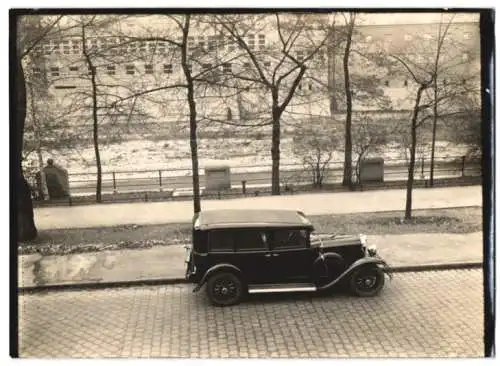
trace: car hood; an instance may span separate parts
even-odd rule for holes
[[[334,234],[311,234],[311,247],[315,247],[326,248],[342,246],[357,245],[363,245],[363,234],[356,235],[340,234],[342,235]]]

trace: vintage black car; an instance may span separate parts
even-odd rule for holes
[[[205,283],[208,297],[213,305],[224,306],[238,304],[245,294],[276,292],[325,291],[337,285],[344,285],[354,294],[360,296],[375,296],[383,288],[386,274],[390,275],[390,268],[377,254],[375,246],[367,247],[366,235],[356,235],[315,234],[313,225],[303,213],[298,211],[261,209],[263,210],[226,210],[204,211],[197,214],[193,217],[192,245],[186,247],[186,279],[196,284],[193,291],[197,292]]]

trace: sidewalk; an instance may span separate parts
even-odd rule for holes
[[[193,206],[191,201],[177,201],[173,202],[148,202],[108,204],[83,206],[63,207],[47,207],[35,209],[35,222],[39,230],[63,228],[84,228],[102,226],[113,226],[131,224],[145,225],[152,224],[191,222],[193,214]],[[222,200],[202,200],[202,210],[210,210],[223,208],[236,209],[277,208],[285,209],[300,210],[309,215],[336,214],[400,210],[404,210],[407,190],[395,189],[382,191],[348,192],[308,194],[279,196],[254,197]],[[466,187],[455,187],[415,189],[413,193],[413,209],[439,208],[482,205],[482,186],[468,186]]]
[[[108,284],[162,280],[168,282],[183,282],[185,270],[184,263],[185,249],[178,245],[133,250],[111,251],[60,256],[19,255],[19,288],[27,288],[66,285]],[[394,268],[469,264],[482,262],[482,232],[463,235],[451,234],[416,234],[372,236],[368,232],[369,243],[377,245],[379,253]],[[190,222],[192,215],[192,202],[162,202],[158,203],[136,203],[70,207],[44,208],[35,210],[37,227],[41,229],[106,226],[125,224],[154,224],[180,222]],[[250,198],[218,201],[202,201],[203,209],[231,208],[250,209],[265,207],[302,210],[309,215],[402,210],[405,202],[405,190],[375,191]],[[482,205],[481,186],[463,187],[424,189],[415,189],[413,196],[415,209],[456,207]]]
[[[53,256],[27,255],[19,257],[19,287],[24,288],[43,286],[92,284],[99,283],[115,283],[138,282],[161,280],[168,282],[183,282],[185,271],[185,250],[183,246],[175,245],[135,250],[110,251],[62,256]],[[375,244],[380,254],[393,268],[430,266],[435,265],[458,265],[482,262],[482,232],[463,235],[451,234],[419,234],[368,236],[369,244]]]

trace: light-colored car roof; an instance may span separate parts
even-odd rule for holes
[[[203,211],[194,217],[194,228],[198,230],[206,230],[215,229],[273,227],[313,227],[311,223],[301,211],[284,210],[260,209],[258,210],[221,210]]]

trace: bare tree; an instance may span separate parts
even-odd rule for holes
[[[412,215],[412,192],[414,177],[418,133],[417,129],[430,119],[437,121],[437,116],[444,118],[458,115],[462,113],[456,105],[457,98],[469,93],[472,89],[466,88],[459,88],[458,85],[463,83],[458,83],[456,77],[454,82],[447,83],[445,87],[435,81],[444,75],[451,75],[458,70],[457,67],[464,63],[460,59],[461,54],[455,49],[445,48],[448,32],[452,22],[452,18],[443,28],[441,24],[434,46],[431,40],[416,42],[421,48],[408,49],[391,56],[404,74],[409,75],[416,86],[412,112],[410,120],[410,160],[408,170],[408,174],[405,215],[405,219],[410,219]],[[430,51],[422,50],[422,46],[431,49],[432,57],[425,57]],[[435,142],[435,132],[436,126],[434,123],[432,138]],[[438,108],[442,111],[437,114]],[[394,73],[399,72],[395,68]],[[434,151],[434,142],[432,148]]]
[[[359,118],[359,120],[354,121],[353,130],[353,150],[357,157],[356,158],[355,168],[357,183],[360,184],[360,168],[362,163],[369,154],[382,151],[384,147],[390,140],[390,132],[385,125],[376,122],[367,114],[362,114]]]
[[[320,188],[322,187],[326,172],[333,157],[335,152],[339,148],[342,139],[338,131],[329,123],[322,124],[312,119],[296,129],[293,138],[293,148],[295,155],[301,157],[303,163],[306,168],[310,170],[312,178],[313,187]]]
[[[13,73],[14,85],[15,115],[14,119],[15,123],[15,151],[14,155],[15,167],[15,187],[17,207],[16,206],[17,232],[19,241],[33,240],[37,235],[37,231],[34,220],[33,208],[29,186],[23,173],[22,162],[22,156],[27,106],[26,86],[26,82],[23,63],[26,58],[33,50],[48,34],[54,30],[54,26],[59,22],[60,17],[51,18],[47,23],[43,24],[43,29],[40,29],[39,24],[33,25],[30,18],[17,16],[11,16],[12,25],[16,31],[15,60]]]
[[[373,109],[385,109],[389,104],[389,99],[385,96],[380,80],[386,70],[386,57],[379,51],[372,49],[364,42],[360,42],[359,38],[363,36],[357,28],[357,18],[355,13],[340,13],[340,17],[344,19],[344,24],[339,24],[334,21],[330,24],[324,24],[319,28],[327,35],[329,40],[325,47],[327,55],[327,66],[320,62],[314,65],[316,69],[313,73],[308,73],[304,78],[312,80],[319,86],[319,90],[328,96],[328,106],[330,116],[333,122],[340,113],[345,113],[344,130],[344,164],[343,185],[350,186],[352,182],[352,168],[353,140],[352,121],[357,107]],[[341,65],[337,68],[337,55],[341,55]],[[340,76],[342,80],[342,86],[336,81]],[[325,65],[328,71],[326,76],[324,72]],[[335,13],[332,19],[336,19]]]
[[[230,41],[243,52],[245,61],[244,70],[233,74],[236,80],[245,84],[244,90],[253,87],[262,92],[256,94],[267,95],[269,104],[270,118],[266,123],[272,126],[271,136],[272,142],[271,152],[272,164],[272,195],[280,195],[280,147],[282,115],[290,103],[298,87],[306,72],[308,64],[318,52],[326,43],[328,37],[317,37],[318,33],[311,29],[308,17],[303,14],[276,14],[263,16],[235,15],[217,16],[214,23],[221,28]],[[275,43],[264,49],[256,49],[252,32],[257,28],[265,31],[269,38],[275,38]]]
[[[342,184],[345,186],[352,186],[352,107],[352,98],[351,83],[349,71],[349,62],[351,51],[351,47],[356,17],[355,13],[349,13],[348,18],[344,16],[346,25],[346,39],[343,59],[344,81],[346,104],[345,136],[344,155],[344,167],[343,180]]]

